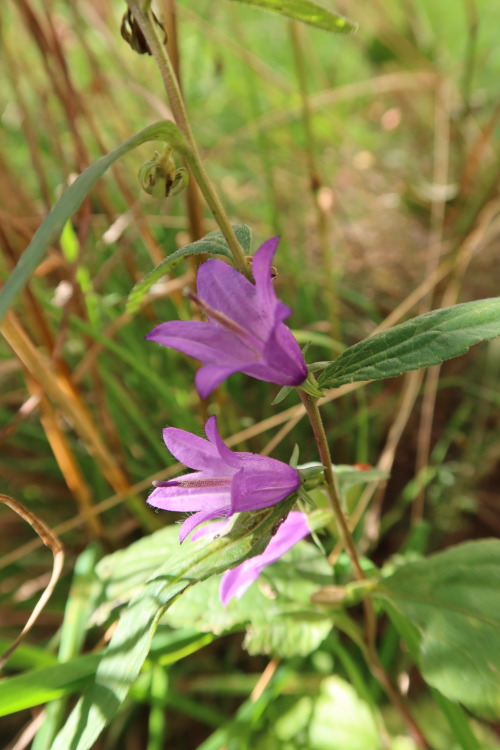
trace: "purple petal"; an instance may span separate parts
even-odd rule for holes
[[[299,541],[310,533],[307,521],[307,517],[304,513],[292,511],[281,525],[263,553],[247,560],[235,568],[224,573],[221,583],[219,592],[221,603],[225,606],[234,595],[239,599],[252,583],[257,579],[264,568],[280,558]]]
[[[232,468],[227,472],[232,474],[241,467],[241,459],[242,453],[235,453],[228,448],[223,441],[218,431],[216,417],[212,416],[207,421],[205,428],[206,435],[211,444],[215,447],[221,459],[227,466]]]
[[[252,261],[252,271],[256,284],[259,302],[272,312],[278,301],[275,292],[271,274],[271,265],[281,237],[277,236],[268,240],[262,244],[255,254]]]
[[[233,569],[225,572],[222,578],[219,590],[219,595],[221,603],[225,607],[234,596],[239,600],[245,592],[255,580],[259,577],[261,570],[258,566],[247,566],[246,564],[252,561],[248,560]]]
[[[297,490],[300,483],[300,476],[294,468],[282,462],[271,458],[249,454],[238,454],[249,457],[241,464],[241,469],[234,475],[231,488],[231,506],[233,512],[238,512],[261,509],[272,506],[284,499]]]
[[[159,325],[146,335],[146,339],[177,350],[185,354],[208,364],[220,364],[222,359],[224,365],[240,369],[241,364],[256,356],[250,350],[245,342],[232,332],[212,322],[192,321],[169,321]]]
[[[240,362],[239,366],[209,365],[202,366],[196,373],[195,378],[196,387],[200,398],[204,399],[208,397],[216,387],[228,377],[238,371],[242,371]]]
[[[286,385],[298,385],[307,377],[308,371],[302,352],[298,344],[290,330],[284,324],[280,323],[273,330],[268,340],[264,350],[264,360],[278,372],[283,373],[283,379],[287,381],[280,384]]]
[[[220,458],[217,447],[207,440],[194,434],[178,428],[167,427],[163,431],[163,439],[169,451],[176,459],[189,468],[218,474],[223,469],[224,465]]]
[[[215,487],[203,488],[197,487],[193,488],[180,486],[173,484],[165,486],[156,487],[147,500],[148,504],[163,510],[176,511],[194,511],[210,509],[217,509],[230,507],[231,501],[231,494],[229,488],[225,488],[219,489]],[[218,515],[225,515],[221,513]]]
[[[237,270],[220,260],[210,259],[201,266],[197,275],[197,291],[200,297],[212,307],[221,312],[246,330],[249,329],[249,322],[255,314],[256,287]]]
[[[225,516],[230,512],[228,508],[221,508],[217,510],[206,510],[195,513],[187,518],[183,523],[180,530],[179,539],[181,545],[185,539],[194,528],[200,524],[213,519]]]

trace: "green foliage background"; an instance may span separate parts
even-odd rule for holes
[[[395,324],[428,309],[498,295],[499,172],[498,142],[499,6],[495,0],[363,4],[340,2],[334,8],[360,25],[355,36],[333,35],[304,26],[299,29],[314,141],[307,137],[289,20],[234,2],[177,4],[181,80],[193,128],[207,168],[234,223],[252,226],[254,251],[264,239],[280,233],[277,291],[294,312],[290,323],[301,345],[311,341],[307,360],[329,360],[373,332],[396,310]],[[94,654],[116,613],[95,575],[97,560],[142,538],[176,521],[172,514],[154,515],[144,504],[153,478],[164,478],[176,469],[160,438],[167,423],[200,433],[207,414],[216,412],[222,434],[240,450],[272,450],[272,455],[287,461],[296,442],[301,446],[301,462],[318,459],[306,423],[294,424],[293,399],[271,407],[276,388],[235,374],[209,403],[200,405],[192,385],[196,362],[143,341],[143,335],[161,320],[191,315],[182,288],[192,280],[196,263],[182,261],[154,287],[139,309],[126,313],[128,292],[157,264],[190,241],[185,194],[159,202],[139,191],[137,172],[155,148],[150,143],[126,155],[101,179],[50,251],[13,307],[16,327],[27,335],[27,344],[0,339],[0,490],[25,504],[59,534],[67,550],[64,576],[37,624],[5,667],[8,674],[28,672],[19,695],[32,688],[32,702],[2,722],[1,737],[7,743],[32,719],[27,707],[56,697],[34,748],[50,747],[50,733],[65,713],[64,695],[80,689],[97,668]],[[294,655],[266,646],[243,614],[204,633],[174,608],[159,630],[148,662],[103,742],[119,748],[128,731],[131,747],[272,748],[379,748],[381,721],[389,725],[395,748],[413,747],[366,671],[358,651],[320,621],[301,633],[310,648]],[[5,279],[60,193],[84,168],[153,122],[171,117],[154,60],[136,55],[119,36],[122,3],[24,1],[5,4],[1,20],[0,147],[0,275]],[[413,378],[376,382],[324,405],[325,417],[335,462],[380,464],[393,478],[370,497],[363,488],[351,487],[346,498],[348,510],[362,518],[355,537],[370,559],[390,565],[394,553],[407,560],[467,540],[498,535],[499,345],[495,340],[444,366],[436,383]],[[24,624],[48,578],[50,559],[27,524],[2,505],[1,577],[2,641],[6,648]],[[396,648],[402,625],[393,610],[379,643],[386,668],[415,685],[410,701],[438,747],[500,747],[488,718],[472,725],[419,683],[409,659]],[[64,678],[44,676],[41,695],[28,670],[53,667],[60,661],[79,659]],[[249,696],[273,654],[277,671],[260,695]],[[437,397],[431,425],[420,414],[432,387]],[[317,205],[326,221],[328,256],[321,247]],[[276,579],[283,582],[275,611],[286,605],[286,563]],[[319,191],[311,191],[311,154],[316,160]],[[196,588],[185,607],[196,622]],[[203,231],[217,229],[205,210]],[[332,303],[331,280],[338,291],[338,308]],[[253,589],[251,597],[265,597],[266,587]],[[243,630],[251,654],[241,649]],[[335,576],[342,583],[342,557]]]

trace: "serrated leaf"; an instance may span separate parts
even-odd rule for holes
[[[392,607],[417,629],[420,637],[418,659],[418,665],[425,680],[450,700],[460,702],[471,711],[490,717],[500,717],[500,541],[491,539],[462,544],[422,560],[403,565],[378,585],[374,593],[385,600],[390,615]]]
[[[202,238],[179,249],[167,257],[134,286],[129,295],[126,308],[127,312],[132,313],[138,309],[142,300],[152,285],[173,268],[181,259],[190,255],[206,254],[211,255],[222,255],[232,259],[232,254],[226,241],[221,231],[217,230],[208,234]],[[233,225],[233,229],[240,245],[245,253],[249,254],[251,247],[251,229],[246,225]]]
[[[64,192],[55,206],[41,224],[0,292],[0,321],[2,320],[17,294],[21,291],[40,262],[48,247],[58,239],[67,221],[77,210],[90,190],[97,181],[116,160],[134,148],[148,141],[159,140],[167,142],[176,150],[185,155],[190,150],[182,133],[173,122],[163,121],[151,125],[130,138],[124,143],[89,166]]]
[[[356,31],[357,25],[339,14],[331,11],[309,0],[237,0],[239,2],[263,9],[272,11],[296,20],[330,32],[344,34]]]
[[[500,297],[461,304],[427,313],[351,346],[325,369],[318,380],[320,386],[326,388],[337,387],[352,382],[396,377],[408,371],[439,364],[448,359],[464,354],[473,345],[500,335]]]
[[[135,680],[149,652],[153,635],[160,619],[175,599],[191,586],[227,569],[264,550],[271,537],[274,526],[293,504],[292,498],[271,508],[253,514],[239,514],[229,534],[219,539],[203,539],[195,543],[184,545],[149,579],[131,601],[120,620],[108,647],[103,652],[95,678],[75,707],[66,724],[57,736],[51,750],[88,750],[117,711]]]

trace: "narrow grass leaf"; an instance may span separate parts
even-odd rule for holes
[[[48,247],[58,239],[67,221],[77,210],[90,190],[97,181],[115,161],[136,147],[148,141],[159,140],[167,142],[175,149],[185,155],[189,150],[183,135],[173,122],[162,121],[148,127],[136,134],[118,147],[89,166],[64,192],[55,206],[41,224],[0,292],[0,321],[2,320],[16,296],[25,286],[30,276],[37,267]]]
[[[338,14],[308,0],[260,0],[239,0],[237,1],[256,7],[272,11],[296,20],[330,32],[344,34],[356,31],[358,25]]]
[[[87,679],[91,678],[95,673],[101,656],[97,654],[89,654],[64,663],[30,671],[20,675],[0,680],[0,716],[5,716],[21,710],[49,702],[75,691]]]
[[[206,254],[211,255],[222,255],[232,259],[232,254],[226,240],[219,229],[208,234],[202,238],[179,249],[167,257],[134,286],[129,295],[126,308],[127,312],[132,313],[138,309],[144,297],[153,284],[172,269],[182,258],[192,255]],[[251,246],[251,229],[245,225],[233,225],[233,229],[244,252],[249,254]]]
[[[457,305],[427,313],[351,346],[325,369],[317,381],[322,388],[331,388],[358,381],[384,379],[399,376],[405,372],[439,364],[448,359],[464,354],[473,345],[500,335],[500,297],[496,297]]]

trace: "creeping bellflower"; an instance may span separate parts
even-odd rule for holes
[[[164,443],[176,459],[196,471],[171,480],[154,482],[155,488],[147,501],[150,505],[164,510],[188,512],[197,511],[183,522],[180,533],[181,543],[190,532],[202,522],[216,518],[226,518],[237,512],[261,509],[274,505],[296,491],[300,483],[299,474],[294,468],[278,460],[247,452],[233,452],[223,442],[218,432],[215,417],[210,417],[205,426],[207,440],[181,429],[167,428],[163,430]]]
[[[200,397],[205,398],[228,376],[239,371],[257,379],[284,385],[299,385],[307,376],[307,367],[300,349],[290,330],[283,322],[291,313],[290,309],[276,297],[271,276],[271,264],[279,241],[278,237],[266,241],[253,256],[252,267],[255,285],[234,268],[219,260],[209,259],[199,269],[197,277],[197,295],[191,296],[207,316],[207,321],[171,321],[158,325],[145,338],[178,350],[201,361],[204,365],[196,374],[196,384]]]
[[[307,517],[303,512],[291,511],[278,529],[263,553],[252,558],[246,560],[241,564],[234,568],[225,572],[222,578],[219,593],[221,602],[225,607],[233,596],[240,599],[253,582],[259,577],[263,569],[280,558],[299,541],[310,533],[307,521]],[[206,535],[221,531],[225,523],[208,524],[210,525],[196,531],[192,536],[193,541]]]

